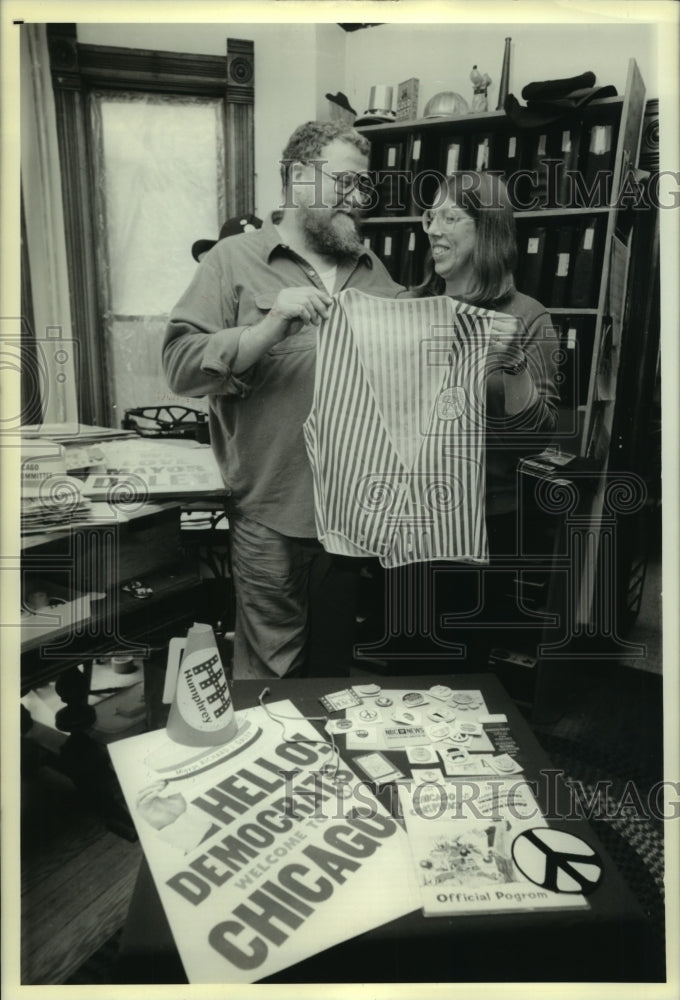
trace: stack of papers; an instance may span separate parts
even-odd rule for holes
[[[39,496],[21,496],[21,533],[30,533],[64,529],[79,524],[91,523],[93,516],[93,502],[82,495],[82,483],[77,479],[65,475],[50,477]]]

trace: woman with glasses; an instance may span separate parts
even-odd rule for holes
[[[461,172],[448,176],[429,209],[425,211],[421,220],[429,242],[423,283],[406,293],[409,297],[444,295],[509,316],[508,327],[492,336],[486,358],[487,392],[486,396],[487,518],[514,512],[517,506],[516,469],[518,458],[542,449],[556,429],[559,396],[555,384],[555,361],[559,343],[548,312],[538,301],[517,291],[513,275],[517,262],[517,245],[513,213],[504,184],[496,174]]]
[[[557,425],[558,394],[555,382],[556,359],[559,342],[548,313],[540,303],[516,290],[513,273],[517,263],[517,245],[513,213],[504,184],[496,174],[460,172],[447,177],[421,220],[429,242],[423,283],[403,294],[409,297],[444,295],[508,316],[507,328],[492,334],[485,360],[486,390],[486,517],[491,561],[519,553],[517,523],[519,496],[518,462],[521,457],[539,452],[549,443]],[[474,605],[477,593],[470,597],[470,579],[458,570],[445,576],[449,585],[443,587],[441,611],[461,611],[461,596]],[[484,617],[493,621],[498,612],[499,595],[508,585],[496,571],[484,574]],[[486,635],[471,633],[471,641],[481,640],[481,648],[502,644],[497,634],[488,629]]]

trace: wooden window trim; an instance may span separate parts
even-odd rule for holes
[[[94,226],[94,184],[88,115],[89,94],[93,89],[130,90],[223,98],[225,102],[225,144],[228,216],[254,212],[254,52],[252,41],[227,39],[226,57],[79,44],[74,23],[46,25],[54,92],[64,208],[64,220],[73,334],[82,346],[82,365],[77,384],[79,420],[87,424],[109,425],[113,416],[105,363],[104,332],[97,289]]]

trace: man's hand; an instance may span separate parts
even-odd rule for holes
[[[255,363],[268,351],[287,337],[298,333],[303,326],[309,324],[316,325],[328,316],[328,308],[333,300],[324,292],[314,287],[305,286],[287,288],[280,290],[268,314],[256,325],[246,329],[241,337],[236,357],[232,365],[232,372],[238,375]]]
[[[305,286],[306,287],[294,287],[282,289],[278,294],[270,313],[273,318],[286,321],[299,320],[305,325],[310,324],[317,325],[328,316],[328,308],[331,304],[332,300],[330,296],[319,289]]]

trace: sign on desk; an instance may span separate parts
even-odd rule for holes
[[[190,983],[252,983],[321,951],[418,908],[420,903],[405,832],[289,701],[276,705],[278,714],[289,718],[283,725],[270,719],[261,707],[238,712],[239,730],[235,739],[222,747],[190,748],[171,743],[163,729],[111,744],[109,750]]]

